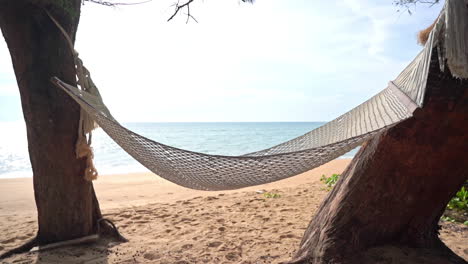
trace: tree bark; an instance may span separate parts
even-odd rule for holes
[[[388,245],[429,250],[440,258],[433,263],[441,263],[441,259],[446,263],[467,263],[447,248],[438,237],[438,222],[448,202],[468,178],[468,157],[466,153],[468,146],[468,82],[452,78],[447,66],[445,72],[440,72],[436,53],[434,49],[428,81],[424,108],[418,109],[413,118],[396,125],[377,137],[366,143],[355,157],[333,189],[322,203],[317,213],[310,223],[304,235],[299,249],[292,262],[297,263],[388,263],[379,262],[375,259],[366,261],[365,253],[367,249]]]
[[[24,118],[26,123],[29,153],[33,172],[34,191],[38,215],[38,224],[37,243],[43,244],[77,238],[95,233],[97,226],[97,220],[102,217],[92,184],[84,179],[83,174],[86,166],[85,159],[77,159],[75,155],[75,143],[77,139],[80,108],[72,99],[50,82],[51,76],[57,76],[68,83],[76,84],[75,69],[72,53],[62,34],[46,14],[44,7],[51,12],[74,40],[79,20],[81,0],[59,1],[18,1],[2,2],[0,6],[0,27],[9,49],[20,93]]]

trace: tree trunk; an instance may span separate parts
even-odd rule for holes
[[[436,53],[434,49],[427,87],[427,91],[424,108],[417,110],[414,117],[391,128],[381,135],[371,140],[359,151],[334,188],[322,203],[317,213],[307,228],[296,256],[292,262],[297,263],[394,263],[392,262],[380,262],[376,259],[368,259],[365,251],[371,248],[392,245],[401,248],[411,248],[435,254],[430,263],[453,263],[467,263],[447,248],[438,237],[438,222],[448,202],[468,178],[468,157],[466,152],[468,148],[468,82],[454,79],[446,66],[446,72],[440,72]]]
[[[0,26],[10,52],[15,73],[20,92],[23,112],[26,123],[29,153],[33,172],[34,191],[38,214],[38,226],[37,243],[43,244],[71,239],[88,235],[96,231],[97,221],[101,216],[92,183],[84,180],[83,174],[86,164],[84,159],[77,159],[75,155],[75,144],[78,135],[79,107],[72,99],[50,82],[51,76],[57,76],[68,83],[76,84],[75,68],[71,51],[60,31],[47,15],[43,8],[47,8],[61,24],[74,40],[79,20],[81,0],[59,1],[17,1],[0,2]]]

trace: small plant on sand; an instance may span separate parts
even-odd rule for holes
[[[281,196],[280,194],[267,192],[262,195],[266,198],[280,198]]]
[[[467,189],[463,186],[460,191],[458,191],[454,197],[450,200],[447,206],[449,209],[454,210],[468,210],[468,189]]]
[[[452,217],[443,215],[441,218],[442,221],[450,222],[454,223],[452,222],[456,222],[457,221],[453,218]]]
[[[444,215],[440,219],[444,221],[455,222],[463,223],[464,225],[468,225],[468,187],[467,189],[468,181],[464,185],[447,204],[447,208],[444,213]]]
[[[327,190],[330,191],[334,186],[338,180],[340,176],[340,174],[334,174],[329,177],[325,176],[327,175],[322,175],[320,181],[324,182],[327,186]]]

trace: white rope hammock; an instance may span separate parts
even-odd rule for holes
[[[65,83],[54,76],[53,82],[73,98],[82,108],[111,138],[140,163],[159,176],[177,184],[190,188],[205,190],[219,190],[234,189],[267,183],[290,177],[312,169],[340,156],[358,146],[370,138],[396,124],[411,117],[416,108],[422,107],[433,47],[439,49],[440,65],[444,65],[446,59],[453,76],[461,78],[468,78],[468,13],[466,5],[460,0],[447,0],[439,18],[422,52],[404,69],[402,73],[381,92],[362,104],[332,121],[299,137],[273,147],[240,156],[230,156],[212,155],[185,150],[165,145],[148,139],[125,128],[114,119],[98,94],[89,93],[96,89],[80,89]],[[86,76],[92,85],[88,72]],[[82,80],[79,85],[85,85]]]

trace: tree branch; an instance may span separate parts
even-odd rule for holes
[[[147,0],[140,2],[131,3],[121,2],[112,2],[100,0],[83,0],[83,4],[85,2],[89,2],[101,5],[114,7],[116,6],[133,5],[137,5],[147,3],[153,1],[151,0]]]
[[[178,13],[179,11],[185,7],[187,7],[188,11],[187,16],[188,16],[187,21],[188,22],[190,16],[190,7],[189,9],[190,4],[195,0],[189,0],[180,6],[179,1],[178,2],[174,4],[175,8],[175,10],[171,17],[166,21],[168,21],[172,20]]]
[[[440,2],[440,0],[394,0],[393,3],[396,6],[405,8],[407,12],[411,15],[412,13],[410,9],[410,6],[416,6],[418,3],[423,4],[428,4],[430,8],[431,7]],[[396,11],[398,12],[401,10],[399,9]]]
[[[195,1],[193,0],[189,0],[186,2],[182,4],[180,4],[179,0],[174,4],[172,5],[175,6],[175,10],[173,14],[169,17],[168,22],[172,20],[179,12],[181,10],[185,8],[187,8],[187,14],[186,12],[187,18],[186,23],[188,23],[191,17],[194,21],[198,23],[198,21],[191,15],[190,10],[190,4]],[[254,0],[242,0],[242,2],[254,3]]]

